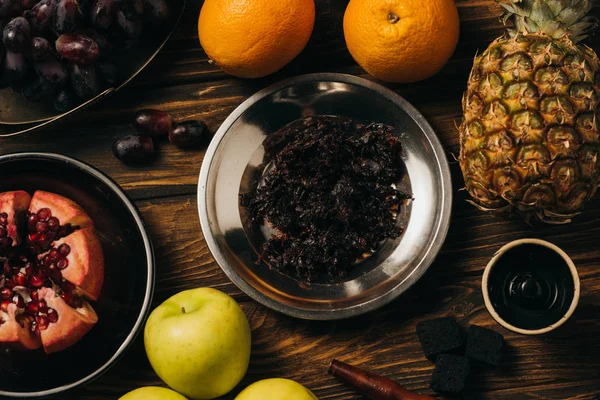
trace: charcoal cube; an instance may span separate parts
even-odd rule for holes
[[[504,340],[503,335],[493,330],[473,325],[469,329],[468,333],[467,348],[466,355],[472,359],[495,366],[499,365],[501,361],[504,344]]]
[[[470,369],[470,362],[469,357],[444,354],[440,354],[437,359],[433,373],[430,386],[434,391],[439,392],[457,394],[463,391]]]
[[[464,339],[462,330],[454,318],[450,317],[444,317],[420,322],[417,326],[417,334],[426,357],[432,360],[440,353],[446,353],[456,351],[462,348],[464,344]]]

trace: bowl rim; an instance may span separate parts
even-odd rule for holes
[[[388,304],[414,284],[429,268],[438,254],[446,238],[450,225],[453,195],[450,168],[444,149],[432,127],[418,110],[402,97],[393,91],[375,82],[356,76],[338,73],[316,73],[298,76],[281,81],[259,91],[240,104],[225,120],[215,134],[207,150],[200,170],[197,197],[199,217],[203,234],[212,255],[217,263],[231,281],[241,290],[254,300],[269,308],[289,316],[310,320],[333,320],[349,318],[369,312]],[[208,214],[206,186],[214,157],[221,143],[231,127],[249,108],[262,99],[287,87],[302,83],[319,82],[339,82],[366,88],[390,101],[403,110],[416,124],[426,137],[434,153],[441,176],[442,195],[441,217],[434,227],[434,236],[421,262],[406,278],[389,291],[364,303],[334,309],[318,310],[285,305],[262,294],[243,279],[227,261],[211,231]]]
[[[488,263],[483,273],[481,286],[485,305],[488,311],[495,321],[505,328],[517,333],[527,335],[538,335],[547,333],[556,329],[565,323],[573,314],[578,305],[581,292],[579,275],[576,266],[568,254],[558,246],[550,242],[541,239],[531,238],[526,238],[512,241],[506,244],[499,249]],[[488,287],[489,277],[493,268],[499,259],[508,251],[524,244],[534,244],[542,246],[554,251],[566,262],[568,266],[574,281],[574,296],[569,308],[565,314],[558,321],[543,328],[535,329],[525,329],[514,326],[503,319],[496,311],[490,299]]]
[[[132,215],[141,234],[146,253],[148,275],[146,280],[145,297],[139,315],[132,329],[112,357],[99,368],[87,376],[77,381],[56,388],[33,392],[15,392],[0,390],[0,395],[12,398],[40,398],[60,394],[88,383],[100,376],[113,366],[133,342],[141,330],[141,328],[149,313],[154,291],[155,277],[155,258],[153,246],[145,225],[137,208],[133,202],[115,181],[107,175],[86,162],[56,153],[40,152],[20,152],[0,156],[0,163],[10,161],[32,158],[63,162],[72,166],[92,176],[108,186],[114,194],[116,194]]]

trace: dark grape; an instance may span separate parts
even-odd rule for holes
[[[114,86],[116,82],[117,78],[117,69],[115,64],[109,61],[105,61],[98,64],[97,68],[100,76],[103,81],[110,86]]]
[[[115,156],[125,164],[140,164],[149,162],[155,157],[155,151],[153,141],[151,137],[145,136],[130,135],[117,140],[113,145],[113,152]]]
[[[4,69],[2,79],[3,84],[11,85],[15,84],[26,75],[29,69],[25,56],[21,53],[6,52],[4,64]]]
[[[138,20],[143,17],[144,9],[144,5],[143,0],[116,0],[118,8],[128,20]]]
[[[73,32],[78,26],[81,15],[78,7],[77,0],[59,0],[54,11],[53,24],[54,30],[61,34]]]
[[[9,51],[16,52],[24,52],[28,50],[31,38],[31,28],[29,22],[23,17],[17,17],[10,21],[5,27],[3,31],[3,43]]]
[[[99,48],[97,43],[89,37],[81,34],[63,34],[56,40],[56,49],[59,55],[75,63],[85,65],[93,63],[99,58]]]
[[[22,10],[29,10],[38,3],[38,0],[21,0],[22,8]]]
[[[113,0],[96,0],[93,5],[91,9],[90,16],[90,21],[92,26],[98,29],[103,30],[108,30],[111,26],[115,18],[116,10],[116,6]]]
[[[51,27],[52,22],[55,9],[57,4],[56,0],[42,0],[34,6],[29,14],[29,18],[32,30],[35,34],[43,33]]]
[[[41,77],[37,77],[30,81],[23,87],[22,91],[23,95],[27,100],[36,102],[48,97],[52,95],[56,90],[56,86],[41,78]]]
[[[80,102],[77,96],[72,89],[68,88],[59,91],[54,100],[54,108],[59,112],[64,113],[76,107]]]
[[[47,60],[35,63],[35,69],[39,76],[48,82],[58,86],[61,86],[66,83],[69,77],[69,72],[65,65],[61,62],[53,57],[52,57]]]
[[[22,4],[20,0],[0,0],[0,18],[8,18],[13,17],[20,14],[22,10]]]
[[[119,28],[126,38],[131,39],[137,39],[141,34],[143,27],[143,22],[140,20],[132,20],[128,19],[122,11],[117,11],[117,23]]]
[[[99,48],[101,59],[105,59],[111,56],[113,52],[113,46],[108,38],[102,34],[101,34],[94,30],[89,29],[84,32],[85,35],[89,37],[96,42]]]
[[[156,28],[161,26],[168,21],[170,15],[168,6],[165,0],[143,0],[144,4],[144,10],[145,18],[152,26]]]
[[[42,61],[52,57],[52,52],[50,44],[46,38],[40,37],[34,37],[32,40],[31,51],[32,57],[34,61]]]
[[[164,135],[168,135],[172,127],[173,123],[172,117],[166,112],[154,109],[145,109],[137,112],[134,119],[133,125],[137,131],[144,135],[157,136]]]
[[[84,66],[76,64],[71,64],[71,84],[78,97],[85,100],[89,99],[100,93],[100,86],[96,70],[94,65],[90,65]]]
[[[207,138],[208,134],[206,125],[200,121],[187,121],[176,124],[169,133],[169,141],[179,147],[184,148],[193,146],[203,142]]]

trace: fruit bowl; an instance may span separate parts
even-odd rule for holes
[[[378,84],[354,76],[327,73],[307,75],[287,80],[259,92],[244,102],[227,118],[213,138],[202,165],[198,188],[198,206],[203,233],[214,258],[231,280],[249,296],[266,306],[288,315],[305,319],[326,320],[345,318],[365,313],[388,303],[405,291],[423,275],[440,250],[449,226],[452,200],[452,190],[449,166],[442,147],[434,132],[423,116],[400,96]],[[395,127],[403,147],[402,158],[406,168],[405,177],[398,184],[414,197],[399,215],[398,222],[405,231],[400,238],[386,241],[379,250],[360,264],[345,281],[327,284],[298,282],[263,265],[257,265],[257,250],[268,237],[268,231],[251,227],[239,203],[239,195],[255,185],[261,176],[265,139],[292,121],[311,115],[337,115],[365,122],[380,122]]]
[[[95,225],[105,257],[105,283],[98,299],[92,304],[98,315],[98,323],[79,342],[65,350],[47,355],[43,350],[25,351],[3,350],[0,354],[0,397],[19,398],[35,398],[55,395],[89,382],[110,368],[130,345],[142,327],[149,310],[154,284],[154,257],[151,242],[136,208],[116,183],[99,171],[84,163],[61,155],[48,153],[19,153],[0,156],[0,168],[3,172],[3,178],[0,182],[0,192],[23,190],[32,193],[37,190],[50,191],[74,200],[89,214]]]
[[[160,51],[174,32],[182,16],[185,9],[186,0],[168,0],[171,17],[167,25],[154,30],[151,34],[147,35],[136,45],[123,51],[124,55],[116,58],[117,75],[114,84],[105,88],[97,95],[63,113],[57,112],[51,105],[44,102],[33,102],[26,100],[20,92],[18,93],[10,88],[0,88],[0,137],[12,136],[36,130],[57,121],[100,101],[121,89],[137,76],[154,58]]]

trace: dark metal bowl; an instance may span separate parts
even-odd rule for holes
[[[38,103],[27,101],[21,94],[14,91],[10,88],[0,90],[0,137],[12,136],[36,130],[60,120],[97,102],[102,100],[121,89],[139,74],[155,57],[160,51],[174,32],[185,10],[186,0],[168,0],[172,18],[169,25],[159,30],[144,34],[144,39],[137,45],[127,50],[125,54],[119,55],[116,59],[119,75],[117,84],[113,87],[107,88],[96,96],[75,107],[65,113],[59,113],[54,110],[51,104],[45,103]]]
[[[203,233],[213,255],[220,266],[232,281],[249,296],[268,307],[288,315],[307,319],[326,320],[350,317],[373,310],[389,302],[405,291],[421,277],[439,252],[448,230],[451,212],[452,190],[449,166],[442,147],[434,132],[423,116],[400,96],[382,86],[367,80],[343,74],[313,74],[287,80],[259,92],[240,105],[224,122],[210,144],[201,169],[198,190],[198,206]],[[413,194],[414,198],[399,216],[399,224],[406,230],[399,239],[386,242],[379,251],[364,261],[346,281],[330,284],[312,284],[300,283],[262,265],[256,265],[257,255],[255,250],[268,238],[268,232],[251,227],[238,203],[239,195],[255,187],[260,176],[264,153],[263,143],[266,138],[290,122],[309,115],[339,115],[366,122],[382,122],[395,127],[402,142],[406,176],[398,185],[405,191]]]
[[[98,315],[99,321],[81,341],[62,352],[46,355],[42,350],[23,352],[4,350],[0,351],[0,397],[29,399],[59,394],[78,386],[88,383],[110,368],[129,346],[142,328],[148,313],[153,292],[155,271],[154,256],[151,242],[137,209],[115,182],[99,171],[84,163],[62,155],[46,153],[18,153],[0,157],[0,192],[22,189],[32,193],[36,190],[44,190],[60,194],[74,200],[84,208],[94,221],[105,256],[105,281],[99,300],[91,303]]]

